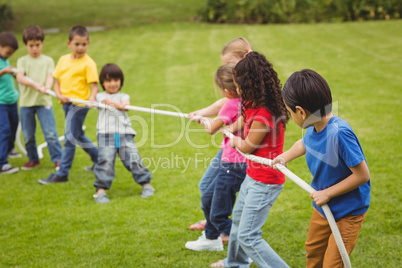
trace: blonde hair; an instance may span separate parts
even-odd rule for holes
[[[242,37],[239,37],[235,39],[226,44],[222,50],[221,55],[223,56],[230,53],[240,60],[244,57],[246,53],[253,51],[253,48],[250,42],[246,39]]]
[[[232,91],[236,92],[236,87],[233,80],[234,68],[237,64],[231,63],[220,66],[214,75],[214,80],[217,86],[222,90],[226,89]]]

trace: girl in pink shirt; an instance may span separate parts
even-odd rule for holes
[[[236,149],[231,147],[229,138],[225,137],[221,144],[222,154],[218,173],[201,197],[203,211],[207,221],[203,235],[197,241],[190,241],[185,244],[186,248],[197,251],[208,250],[214,250],[219,251],[223,250],[223,240],[227,241],[230,233],[232,222],[230,218],[237,194],[246,175],[247,164],[245,159]],[[233,82],[233,74],[234,64],[227,64],[220,67],[215,74],[215,82],[221,90],[223,96],[228,99],[220,110],[216,118],[211,118],[203,117],[200,121],[208,133],[212,135],[218,131],[222,126],[234,123],[240,115],[240,109],[241,101],[236,91],[236,87]],[[242,133],[239,132],[234,134],[238,136]]]
[[[245,137],[234,137],[229,143],[244,153],[253,154],[265,158],[273,159],[282,153],[284,138],[284,127],[288,120],[288,114],[281,96],[281,90],[280,81],[272,65],[263,55],[256,52],[251,52],[246,54],[243,60],[239,61],[234,70],[234,80],[242,100],[242,119]],[[241,186],[232,217],[233,221],[228,249],[227,258],[211,265],[211,267],[249,267],[250,259],[259,267],[266,267],[285,268],[289,267],[262,237],[262,227],[266,221],[270,210],[281,191],[285,181],[284,175],[268,166],[263,166],[258,163],[248,160],[247,176]],[[232,124],[230,130],[235,130]]]

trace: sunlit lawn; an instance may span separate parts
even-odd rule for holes
[[[154,104],[166,104],[157,109],[169,109],[172,105],[186,113],[210,104],[219,97],[214,91],[213,73],[220,65],[220,51],[227,42],[238,36],[244,36],[272,62],[283,83],[292,72],[305,68],[315,69],[326,78],[332,90],[337,115],[347,120],[355,131],[363,147],[371,171],[372,203],[351,259],[352,267],[399,267],[401,262],[401,196],[399,192],[401,163],[401,119],[402,21],[336,24],[251,26],[247,25],[212,25],[193,23],[167,23],[92,33],[89,54],[98,64],[98,70],[107,62],[117,63],[124,71],[126,78],[122,91],[131,95],[131,105],[150,107]],[[111,204],[97,205],[92,198],[94,175],[82,170],[91,160],[82,150],[78,148],[68,184],[43,186],[36,182],[54,171],[47,150],[40,166],[33,171],[20,171],[17,175],[0,175],[0,267],[207,267],[210,263],[225,257],[225,252],[193,252],[184,248],[185,241],[196,240],[201,233],[187,230],[188,225],[203,218],[198,183],[211,157],[216,153],[221,136],[210,137],[195,124],[179,118],[129,111],[138,134],[136,140],[141,154],[154,176],[152,182],[156,190],[155,196],[148,199],[140,199],[141,188],[133,182],[129,172],[118,161],[116,165],[117,176],[109,193]],[[309,195],[288,179],[263,229],[263,236],[285,261],[292,267],[304,267],[305,261],[304,243],[312,209]],[[44,53],[56,59],[69,51],[66,45],[67,33],[46,36]],[[286,149],[303,136],[302,131],[291,120],[286,131]],[[289,168],[307,181],[312,180],[303,158],[290,164]],[[87,136],[95,142],[97,113],[94,109],[89,114],[85,123]],[[64,116],[60,105],[54,101],[59,136],[63,133]],[[27,51],[22,46],[11,59],[12,64]],[[21,166],[28,160],[24,158],[10,160],[11,164]],[[38,130],[39,143],[43,142],[42,134]]]

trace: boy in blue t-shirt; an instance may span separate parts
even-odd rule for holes
[[[18,91],[16,90],[12,74],[14,73],[13,69],[10,65],[8,58],[18,49],[18,42],[14,34],[10,32],[2,32],[0,35],[0,119],[0,174],[9,174],[18,172],[19,168],[11,166],[8,162],[9,155],[15,154],[14,145],[18,123],[18,113],[17,102],[19,95]]]
[[[314,208],[307,237],[305,244],[307,261],[306,267],[342,267],[342,260],[334,238],[321,206],[325,204],[329,205],[335,219],[349,255],[350,255],[357,241],[358,235],[370,203],[370,173],[360,144],[355,134],[347,122],[332,114],[332,98],[330,89],[324,78],[312,70],[304,69],[291,75],[284,85],[282,95],[288,111],[297,125],[306,130],[304,137],[293,145],[290,149],[274,159],[273,164],[280,163],[284,165],[296,158],[305,154],[308,167],[313,176],[311,186],[317,190],[311,194]]]

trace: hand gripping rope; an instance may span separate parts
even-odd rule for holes
[[[351,263],[340,233],[334,218],[330,209],[328,205],[324,204],[322,208],[329,223],[331,230],[333,234],[345,267],[347,268],[351,268]],[[317,190],[315,189],[300,178],[284,166],[280,164],[276,164],[276,167],[286,176],[310,194]],[[265,158],[260,157],[250,154],[245,154],[238,149],[236,150],[246,158],[252,161],[266,165],[271,166],[272,160]],[[232,138],[235,136],[230,132],[224,129],[224,133],[228,138]]]

